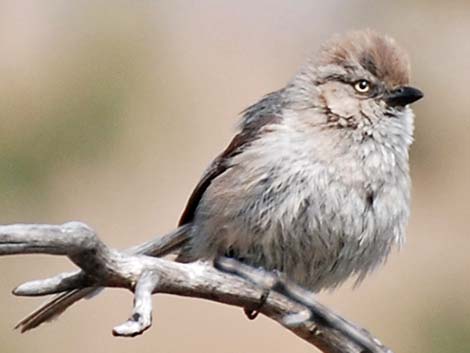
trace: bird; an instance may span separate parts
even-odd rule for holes
[[[414,117],[410,104],[422,98],[424,93],[410,85],[410,61],[407,52],[391,37],[366,28],[334,36],[325,42],[311,59],[307,61],[284,87],[269,94],[243,111],[238,131],[228,146],[208,167],[189,198],[175,231],[164,236],[158,246],[145,244],[136,251],[153,256],[163,256],[169,253],[177,253],[176,261],[189,262],[200,260],[212,261],[221,256],[231,257],[247,265],[281,273],[291,281],[313,292],[335,288],[351,277],[358,283],[386,260],[392,248],[403,244],[410,210],[409,148],[413,141]],[[60,294],[17,324],[24,332],[57,316],[75,302],[95,292],[97,288],[84,288]]]

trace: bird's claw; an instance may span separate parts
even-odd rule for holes
[[[269,295],[270,291],[269,289],[265,289],[262,294],[259,301],[255,306],[256,307],[248,308],[244,308],[244,312],[245,314],[249,320],[254,320],[259,314],[262,308],[265,304]]]

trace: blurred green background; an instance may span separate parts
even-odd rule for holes
[[[0,223],[26,222],[57,223],[80,219],[95,228],[106,242],[117,247],[130,246],[173,228],[188,196],[208,162],[224,147],[232,135],[238,112],[264,94],[282,86],[323,40],[340,31],[368,27],[390,34],[409,50],[413,62],[413,83],[425,92],[425,99],[416,104],[416,141],[412,149],[413,207],[407,245],[393,254],[385,267],[371,276],[356,290],[348,284],[333,293],[321,293],[321,299],[341,313],[371,330],[396,352],[458,353],[470,351],[469,215],[470,185],[470,108],[468,86],[470,75],[470,3],[466,1],[307,1],[7,1],[0,0]],[[1,258],[0,307],[0,352],[7,352],[198,352],[311,352],[312,348],[265,317],[248,322],[239,309],[202,301],[161,295],[155,297],[154,327],[137,339],[118,339],[111,337],[111,328],[129,317],[133,297],[123,290],[109,290],[91,301],[80,303],[55,322],[23,336],[12,330],[15,321],[37,306],[43,299],[14,298],[9,291],[20,282],[70,269],[72,265],[64,259],[41,256]]]

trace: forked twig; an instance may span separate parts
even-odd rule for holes
[[[135,295],[133,312],[129,320],[113,329],[113,334],[119,336],[134,336],[142,333],[151,326],[152,316],[151,293],[165,293],[207,299],[244,308],[251,308],[259,305],[259,300],[268,289],[269,293],[259,311],[282,325],[297,335],[326,353],[392,353],[365,330],[344,319],[316,301],[312,294],[280,277],[242,264],[234,260],[223,258],[216,261],[216,268],[210,263],[201,261],[188,264],[177,263],[169,260],[138,254],[144,253],[157,243],[158,239],[124,251],[119,251],[108,247],[96,235],[94,231],[83,223],[72,222],[61,225],[29,225],[23,224],[0,226],[0,255],[7,255],[37,253],[64,255],[81,268],[82,271],[61,274],[47,279],[31,281],[17,287],[14,291],[15,295],[34,296],[50,294],[90,287],[90,293],[98,287],[120,287],[132,290]]]

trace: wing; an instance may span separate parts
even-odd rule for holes
[[[240,153],[255,140],[259,137],[260,133],[266,126],[279,123],[281,119],[279,115],[271,114],[269,115],[260,115],[256,117],[250,116],[242,125],[242,130],[236,135],[228,146],[212,163],[206,171],[192,193],[183,212],[178,224],[180,226],[192,222],[194,218],[197,207],[204,193],[212,182],[215,179],[226,171],[230,166],[230,159]]]
[[[227,162],[233,153],[232,144],[235,149],[242,146],[236,141],[238,135],[236,135],[230,144],[211,164],[208,169],[207,169],[191,194],[180,218],[178,225],[179,226],[192,222],[197,207],[205,191],[215,178],[223,173],[227,170]]]

